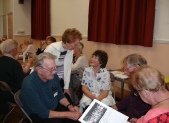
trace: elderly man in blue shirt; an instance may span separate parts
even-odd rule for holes
[[[32,120],[33,122],[44,123],[50,123],[55,122],[60,123],[69,122],[74,123],[72,122],[77,122],[76,120],[82,115],[79,111],[78,107],[71,105],[68,101],[63,94],[62,89],[59,83],[59,79],[56,73],[56,71],[55,56],[49,53],[44,52],[37,57],[35,62],[34,65],[35,71],[33,72],[24,79],[21,89],[21,93],[20,97],[22,102],[23,102],[23,106],[25,110],[28,114]],[[58,103],[59,105],[60,103],[63,107],[58,109],[62,109],[62,111],[57,110]]]

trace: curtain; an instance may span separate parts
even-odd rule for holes
[[[46,37],[50,35],[50,21],[49,6],[49,2],[50,4],[49,0],[32,0],[31,3],[32,1],[31,10],[31,38],[33,39],[42,40],[46,39]]]
[[[154,21],[155,15],[155,0],[90,0],[89,5],[89,10],[88,37],[88,41],[92,41],[104,43],[111,43],[121,45],[139,45],[144,46],[151,47],[153,42]]]

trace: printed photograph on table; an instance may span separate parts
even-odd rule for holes
[[[99,101],[95,99],[92,102],[82,115],[79,119],[80,122],[83,123],[128,123],[128,116],[125,115],[110,107]]]
[[[85,123],[98,123],[102,117],[105,113],[107,109],[102,106],[96,102],[94,105],[84,118],[83,120],[87,122]]]

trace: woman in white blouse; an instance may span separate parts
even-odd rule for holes
[[[83,109],[87,107],[85,106],[91,105],[89,104],[93,101],[92,100],[96,99],[100,101],[109,106],[111,106],[115,104],[115,101],[113,97],[112,98],[112,93],[110,90],[110,75],[106,68],[105,69],[108,60],[108,56],[106,52],[101,50],[96,50],[92,55],[90,62],[90,67],[86,68],[85,69],[83,74],[82,83],[82,89],[83,93],[84,93],[82,98],[80,101],[80,111],[83,112]]]

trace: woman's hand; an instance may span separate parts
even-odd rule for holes
[[[131,118],[130,121],[132,123],[136,123],[138,119],[136,118]]]
[[[42,47],[45,43],[45,41],[40,41],[40,48],[42,48]]]
[[[90,97],[91,100],[93,100],[97,98],[95,94],[91,94]]]

